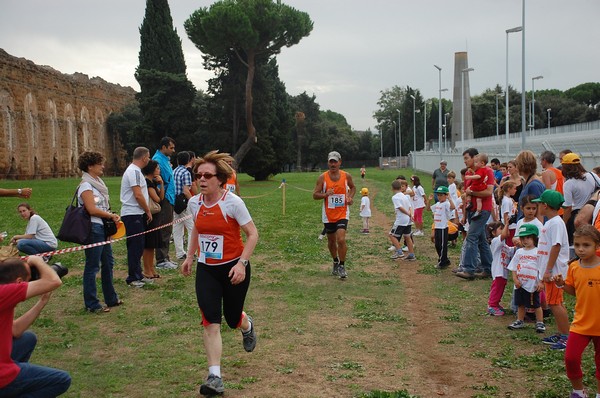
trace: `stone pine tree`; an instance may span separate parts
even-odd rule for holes
[[[183,144],[179,138],[189,141],[189,137],[194,129],[194,121],[195,117],[192,106],[195,94],[195,88],[186,76],[186,67],[182,49],[181,40],[173,26],[168,0],[147,0],[144,20],[139,30],[141,44],[139,54],[139,64],[135,76],[140,85],[141,90],[137,97],[139,102],[142,116],[142,130],[150,146],[155,145],[161,137],[168,135],[178,140],[179,144]]]
[[[266,59],[280,52],[283,47],[290,47],[312,32],[313,23],[307,13],[299,11],[278,1],[268,0],[219,0],[208,8],[201,8],[194,12],[184,24],[188,37],[203,54],[220,58],[231,52],[248,68],[245,85],[245,111],[247,138],[234,155],[238,165],[257,142],[257,134],[253,121],[253,100],[252,91],[257,61]]]

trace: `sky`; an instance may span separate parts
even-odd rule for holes
[[[372,118],[382,91],[398,86],[417,88],[425,98],[438,98],[439,76],[434,64],[442,67],[441,86],[450,90],[442,94],[443,98],[452,99],[455,52],[468,51],[469,67],[476,69],[470,75],[471,94],[476,95],[499,84],[504,87],[506,79],[506,30],[522,24],[522,0],[282,0],[286,4],[308,13],[314,23],[313,32],[296,45],[282,50],[277,57],[281,78],[289,94],[314,94],[322,109],[342,113],[354,130],[375,129],[376,121]],[[134,74],[137,65],[140,42],[139,31],[145,11],[145,0],[2,0],[0,7],[0,47],[11,55],[28,59],[39,65],[48,65],[64,73],[78,72],[139,90]],[[600,53],[596,44],[600,33],[600,0],[525,0],[526,90],[531,90],[531,77],[543,75],[535,84],[535,90],[552,89],[565,90],[585,82],[600,82]],[[202,55],[187,37],[182,24],[196,9],[211,6],[213,0],[170,0],[171,13],[183,46],[188,76],[197,89],[205,89],[212,74],[202,68]],[[521,33],[511,33],[509,37],[509,84],[521,92]]]

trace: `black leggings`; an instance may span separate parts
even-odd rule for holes
[[[246,276],[243,282],[237,285],[232,285],[228,274],[233,266],[237,264],[237,259],[229,263],[215,266],[209,266],[203,263],[198,262],[196,276],[196,294],[199,307],[202,312],[203,324],[220,324],[223,312],[228,326],[233,329],[239,327],[241,320],[241,316],[246,295],[249,287],[251,275],[251,267],[249,263],[246,269]]]

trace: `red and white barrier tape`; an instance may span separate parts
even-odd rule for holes
[[[101,246],[114,243],[119,241],[124,240],[146,234],[184,221],[194,216],[191,213],[190,215],[180,218],[171,222],[134,235],[126,236],[116,239],[111,239],[106,241],[94,243],[78,246],[66,248],[48,252],[36,254],[38,256],[50,256],[80,251],[90,248]],[[21,256],[21,260],[25,260],[30,256]]]

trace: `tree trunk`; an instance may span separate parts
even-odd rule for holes
[[[239,165],[249,151],[257,142],[256,130],[253,124],[253,101],[252,90],[255,71],[255,55],[253,51],[249,51],[247,60],[248,68],[247,78],[245,88],[245,94],[246,96],[245,101],[246,125],[248,134],[248,138],[246,140],[240,147],[234,156],[235,162]]]

